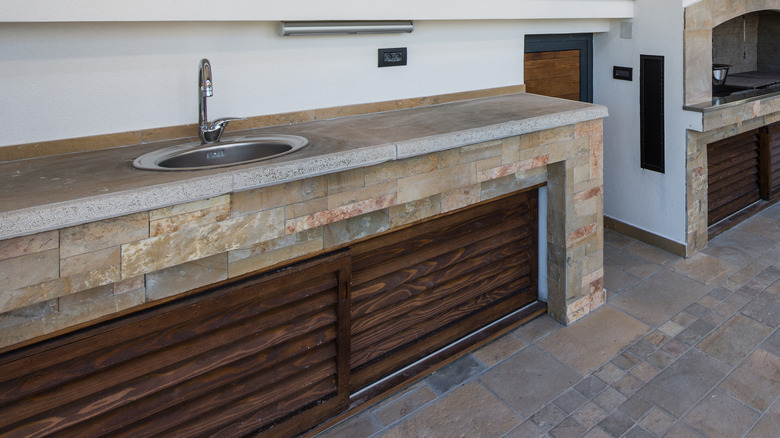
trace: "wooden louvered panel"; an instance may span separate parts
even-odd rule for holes
[[[765,128],[767,130],[765,139],[766,145],[763,146],[766,148],[765,156],[766,154],[771,164],[766,165],[763,170],[766,174],[766,192],[765,197],[770,200],[780,199],[780,124],[776,123]]]
[[[708,224],[711,225],[737,212],[759,200],[761,196],[760,144],[758,130],[746,133],[709,144],[707,148],[708,168]]]
[[[525,53],[524,66],[524,80],[527,92],[537,94],[574,100],[580,100],[580,50],[566,50],[564,51],[550,51],[530,53]]]
[[[303,431],[345,407],[348,401],[347,341],[339,339],[348,333],[349,314],[346,307],[346,286],[349,276],[349,253],[340,253],[260,276],[247,276],[220,287],[212,287],[182,299],[50,340],[43,344],[4,354],[0,360],[0,436],[174,436],[209,436],[218,430],[226,436],[237,436],[264,428],[272,435],[281,430]],[[288,417],[310,406],[319,416],[308,414],[283,421]]]
[[[537,190],[533,190],[482,204],[353,246],[351,385],[353,389],[360,389],[505,315],[536,301]]]

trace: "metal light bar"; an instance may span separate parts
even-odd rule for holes
[[[280,22],[279,30],[280,36],[303,35],[322,35],[345,34],[371,34],[394,33],[412,33],[414,26],[412,20],[396,20],[394,21],[300,21]]]

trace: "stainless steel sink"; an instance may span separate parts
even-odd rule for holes
[[[142,155],[134,160],[133,166],[140,169],[166,171],[184,171],[206,169],[245,164],[278,157],[298,151],[308,145],[308,140],[303,137],[291,135],[268,135],[256,137],[243,137],[202,145],[196,142],[164,148]]]

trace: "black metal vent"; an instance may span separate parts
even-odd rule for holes
[[[641,168],[655,171],[665,173],[665,138],[664,115],[664,56],[640,55],[640,121],[641,151]]]

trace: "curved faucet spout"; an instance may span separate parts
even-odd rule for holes
[[[199,136],[202,144],[219,142],[225,128],[230,121],[237,120],[247,120],[243,118],[235,118],[235,117],[219,119],[209,123],[207,113],[207,98],[213,96],[213,83],[211,67],[209,60],[204,58],[200,61],[199,78],[199,120],[198,124]]]

